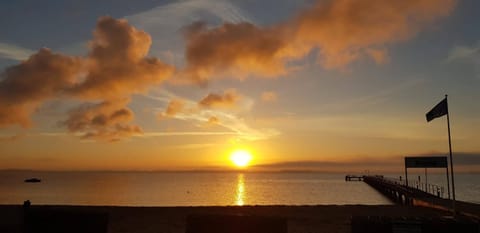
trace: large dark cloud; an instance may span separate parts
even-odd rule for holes
[[[70,111],[68,119],[61,124],[65,125],[70,132],[80,132],[83,139],[92,139],[106,141],[115,141],[125,137],[140,134],[144,131],[138,126],[130,123],[134,118],[133,112],[125,106],[130,101],[127,99],[120,99],[122,100],[110,101],[105,101],[95,104],[84,104]]]
[[[132,94],[145,93],[150,87],[161,83],[173,74],[174,68],[162,62],[156,58],[147,57],[148,52],[151,45],[151,38],[147,33],[136,29],[125,20],[120,20],[109,17],[100,17],[94,31],[94,39],[89,43],[90,49],[88,55],[84,57],[76,57],[54,53],[47,49],[41,49],[26,60],[19,64],[7,68],[2,74],[2,79],[0,83],[0,127],[12,125],[31,126],[30,118],[37,108],[50,99],[66,97],[82,101],[93,101],[93,103],[83,105],[71,111],[68,118],[62,125],[66,125],[70,132],[82,134],[84,138],[92,138],[106,140],[116,140],[122,137],[143,132],[138,126],[128,124],[133,118],[133,112],[126,107]]]
[[[185,28],[185,35],[187,39],[187,44],[185,57],[188,65],[186,71],[189,76],[197,81],[202,82],[206,81],[214,73],[220,73],[242,77],[252,74],[259,74],[265,76],[274,76],[285,73],[284,67],[284,63],[281,59],[283,55],[281,50],[286,47],[287,43],[279,30],[272,28],[260,28],[250,23],[242,23],[236,24],[228,23],[224,24],[217,28],[208,29],[206,24],[201,22],[197,22]]]
[[[83,138],[88,138],[112,141],[144,132],[139,126],[130,124],[133,119],[133,112],[125,105],[130,101],[124,101],[134,94],[145,93],[150,88],[161,83],[172,75],[174,68],[153,57],[146,57],[151,45],[151,38],[146,32],[140,31],[128,24],[127,20],[119,20],[108,17],[102,17],[98,22],[94,34],[94,38],[90,43],[90,52],[87,58],[87,72],[83,82],[77,84],[67,91],[76,98],[91,100],[102,100],[102,103],[87,107],[81,107],[71,112],[66,123],[70,132],[84,134]],[[82,127],[71,127],[80,123]]]
[[[289,72],[285,65],[289,60],[301,58],[314,49],[319,49],[319,62],[326,68],[342,69],[346,65],[364,56],[371,57],[378,63],[384,63],[389,59],[384,45],[406,40],[412,37],[419,31],[439,18],[446,16],[451,12],[455,4],[455,0],[404,0],[400,1],[368,0],[359,1],[349,0],[317,0],[312,6],[300,12],[295,16],[282,23],[270,26],[262,27],[247,23],[228,23],[212,28],[207,28],[204,24],[197,22],[185,28],[186,50],[185,54],[187,65],[185,72],[194,80],[204,82],[217,75],[226,75],[242,78],[251,74],[269,77]]]
[[[53,53],[48,49],[42,48],[35,54],[31,56],[28,60],[24,61],[17,65],[7,68],[2,74],[2,79],[0,82],[0,127],[16,124],[26,127],[31,125],[30,115],[45,101],[54,97],[64,94],[65,90],[75,82],[77,75],[81,68],[82,62],[79,58]]]
[[[94,38],[90,43],[90,52],[87,58],[87,69],[86,76],[83,82],[77,84],[69,92],[82,98],[93,99],[114,99],[120,96],[126,96],[136,93],[142,93],[148,90],[152,85],[159,84],[170,76],[173,72],[174,68],[153,57],[146,57],[151,45],[151,38],[146,32],[138,30],[132,26],[125,20],[119,20],[108,17],[101,17],[98,22],[94,34]]]

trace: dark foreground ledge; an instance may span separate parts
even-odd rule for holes
[[[266,219],[283,219],[286,223],[288,232],[302,233],[313,232],[332,232],[347,233],[352,232],[352,219],[357,217],[379,216],[393,218],[440,218],[450,213],[429,208],[393,205],[329,205],[307,206],[246,206],[240,207],[236,206],[188,207],[128,207],[76,206],[39,206],[33,205],[32,207],[49,211],[60,212],[103,214],[108,215],[107,233],[123,233],[127,232],[138,233],[156,233],[160,232],[183,233],[187,231],[189,216],[195,220],[195,216],[210,216],[214,215],[229,216],[256,216]],[[0,206],[0,233],[9,233],[22,232],[23,216],[22,206],[8,205]],[[70,226],[72,230],[76,226]]]
[[[287,223],[286,218],[265,216],[249,215],[231,215],[209,214],[204,215],[195,214],[187,216],[186,233],[287,233]]]
[[[108,233],[108,214],[105,212],[95,211],[93,210],[89,211],[85,209],[83,210],[78,210],[62,208],[28,207],[30,208],[24,208],[22,229],[24,233],[100,233]]]
[[[404,232],[411,233],[409,232],[422,233],[449,233],[453,232],[470,233],[480,233],[479,223],[475,220],[470,218],[453,218],[448,216],[442,217],[396,217],[374,216],[353,216],[351,223],[352,233],[387,233]]]

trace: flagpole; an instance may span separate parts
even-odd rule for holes
[[[451,142],[450,123],[449,119],[448,102],[448,95],[445,95],[445,99],[447,102],[447,122],[448,132],[449,146],[450,164],[451,175],[452,183],[452,195],[453,199],[452,202],[452,206],[454,214],[455,216],[456,210],[456,202],[455,195],[454,176],[453,164],[452,149]]]
[[[448,195],[448,199],[451,199],[450,190],[450,186],[449,182],[450,184],[449,174],[448,163],[446,166],[446,171],[447,185]]]

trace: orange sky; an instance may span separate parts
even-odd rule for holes
[[[213,10],[211,0],[200,3],[192,1],[166,3],[128,11],[120,5],[97,14],[84,16],[90,23],[72,24],[70,34],[49,29],[39,30],[27,38],[28,32],[14,18],[3,27],[13,28],[10,37],[0,38],[0,169],[83,170],[213,170],[235,169],[228,158],[233,151],[244,148],[253,154],[251,170],[303,170],[359,172],[367,169],[383,171],[402,170],[402,157],[408,155],[447,155],[446,119],[442,118],[429,123],[425,122],[425,113],[443,98],[445,93],[449,94],[454,151],[458,154],[460,171],[480,171],[478,134],[480,130],[479,85],[478,58],[480,30],[465,23],[478,17],[471,9],[475,2],[459,2],[452,0],[358,1],[338,0],[306,3],[291,2],[279,3],[270,16],[258,13],[267,10],[267,5],[254,6],[227,0]],[[46,19],[29,12],[26,16],[31,30],[55,23],[71,22],[76,15],[54,14]],[[13,3],[11,12],[20,9]],[[73,37],[76,31],[85,32]]]

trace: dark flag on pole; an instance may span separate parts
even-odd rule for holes
[[[429,122],[434,119],[442,116],[447,115],[447,122],[448,136],[450,160],[450,164],[452,191],[452,198],[453,196],[452,203],[452,209],[455,217],[456,209],[455,201],[456,203],[455,195],[454,174],[453,167],[453,163],[452,148],[451,143],[450,124],[447,100],[448,95],[445,95],[445,98],[426,114],[426,118],[427,122]],[[448,175],[447,176],[447,181],[448,179]],[[447,173],[448,174],[448,170]]]
[[[429,122],[434,119],[442,116],[448,114],[448,108],[447,99],[445,98],[426,114],[426,118],[427,122]]]

